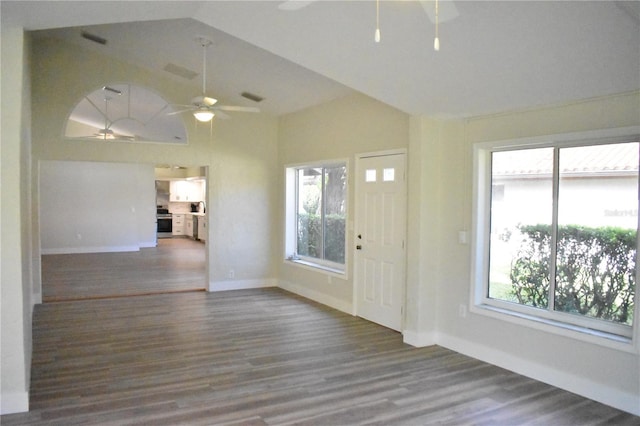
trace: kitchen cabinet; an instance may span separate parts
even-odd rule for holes
[[[185,235],[185,214],[173,214],[172,217],[172,233],[174,236],[179,235]]]
[[[207,228],[207,220],[206,216],[199,216],[197,221],[198,225],[198,239],[202,241],[206,241],[208,229]]]
[[[185,235],[189,237],[193,237],[194,235],[194,219],[193,215],[189,214],[186,215],[185,226]]]
[[[174,180],[170,182],[170,202],[195,202],[204,201],[204,180]]]

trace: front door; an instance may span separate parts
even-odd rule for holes
[[[406,225],[406,179],[405,175],[406,153],[395,153],[384,155],[368,155],[357,158],[356,169],[357,176],[356,189],[355,265],[356,269],[356,315],[400,332],[403,325],[403,309],[405,293],[406,255],[405,247]]]

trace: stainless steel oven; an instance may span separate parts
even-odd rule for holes
[[[157,238],[168,238],[172,237],[172,215],[168,211],[168,209],[158,208],[156,218],[157,216]]]

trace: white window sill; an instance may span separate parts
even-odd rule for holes
[[[638,346],[634,344],[631,338],[578,326],[554,320],[543,318],[485,304],[471,305],[470,312],[477,314],[528,327],[553,334],[559,335],[625,352],[636,353],[640,352]]]
[[[321,272],[331,276],[345,280],[347,279],[345,271],[335,268],[329,267],[329,266],[300,259],[285,259],[285,263],[299,267],[317,272]]]

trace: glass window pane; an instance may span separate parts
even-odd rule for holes
[[[638,185],[639,143],[625,143],[619,144],[566,148],[560,150],[559,160],[558,235],[557,251],[555,309],[560,311],[618,322],[631,325],[633,316],[638,198]]]
[[[322,253],[322,228],[321,224],[322,206],[322,168],[306,168],[298,170],[297,217],[297,250],[299,255],[320,258]]]
[[[552,219],[552,186],[553,148],[542,148],[492,153],[490,246],[489,265],[489,297],[535,307],[548,308],[549,275],[550,230]]]
[[[376,182],[377,178],[376,173],[376,169],[367,169],[365,173],[365,181],[368,182]]]
[[[395,169],[393,168],[385,168],[383,171],[383,181],[388,182],[393,182],[395,179]]]
[[[346,166],[334,166],[325,169],[325,200],[324,221],[323,225],[324,231],[324,259],[334,262],[340,263],[344,263],[345,241],[345,230],[346,210],[345,206],[346,186]]]

